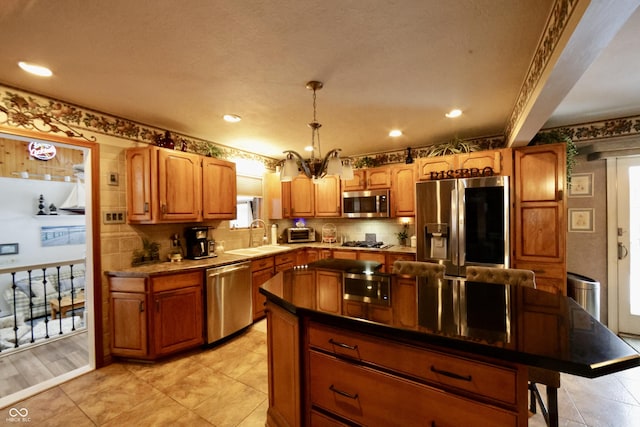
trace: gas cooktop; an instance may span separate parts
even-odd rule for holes
[[[347,241],[342,244],[342,246],[347,247],[354,247],[375,248],[380,248],[384,246],[384,242],[368,241]]]

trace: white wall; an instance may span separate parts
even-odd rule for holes
[[[45,203],[47,207],[53,202],[57,207],[61,205],[71,191],[75,183],[16,178],[6,178],[0,177],[0,244],[13,243],[19,243],[19,253],[14,255],[0,255],[0,269],[9,268],[77,259],[85,257],[86,244],[43,247],[40,238],[40,228],[46,226],[85,225],[85,215],[70,215],[58,210],[58,216],[38,216],[38,199],[41,193],[45,198]],[[9,274],[0,275],[0,316],[6,314],[8,309],[3,297],[4,290],[11,285],[11,278]]]

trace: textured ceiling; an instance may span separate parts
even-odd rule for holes
[[[338,146],[348,155],[427,145],[459,136],[463,138],[503,135],[553,4],[553,0],[485,0],[446,2],[435,0],[334,0],[312,1],[284,0],[259,1],[163,0],[150,1],[112,0],[3,0],[0,15],[0,82],[110,114],[280,159],[285,148],[300,151],[311,141],[307,123],[312,120],[312,93],[304,87],[308,80],[320,80],[326,86],[316,94],[323,154]],[[638,97],[629,96],[629,88],[604,99],[597,90],[605,79],[609,85],[624,82],[640,88],[638,73],[617,72],[615,81],[610,81],[607,65],[640,52],[633,30],[640,27],[637,12],[632,29],[624,29],[612,52],[604,52],[580,82],[574,72],[571,83],[579,82],[563,103],[544,110],[541,124],[562,125],[609,114],[640,114]],[[46,79],[25,75],[15,64],[21,60],[40,63],[53,69],[54,77]],[[447,119],[443,114],[455,106],[465,112],[458,120]],[[220,119],[226,113],[239,114],[243,120],[234,125]],[[395,140],[386,135],[396,127],[405,133]]]

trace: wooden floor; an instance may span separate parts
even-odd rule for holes
[[[0,398],[7,396],[89,364],[88,343],[87,331],[85,330],[75,333],[67,334],[63,337],[54,339],[27,349],[0,353]]]

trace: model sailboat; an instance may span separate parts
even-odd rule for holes
[[[75,174],[76,179],[76,183],[68,197],[64,201],[59,209],[70,212],[78,214],[85,214],[85,202],[86,198],[85,191],[85,186],[83,180],[84,176],[84,172],[79,172]]]

